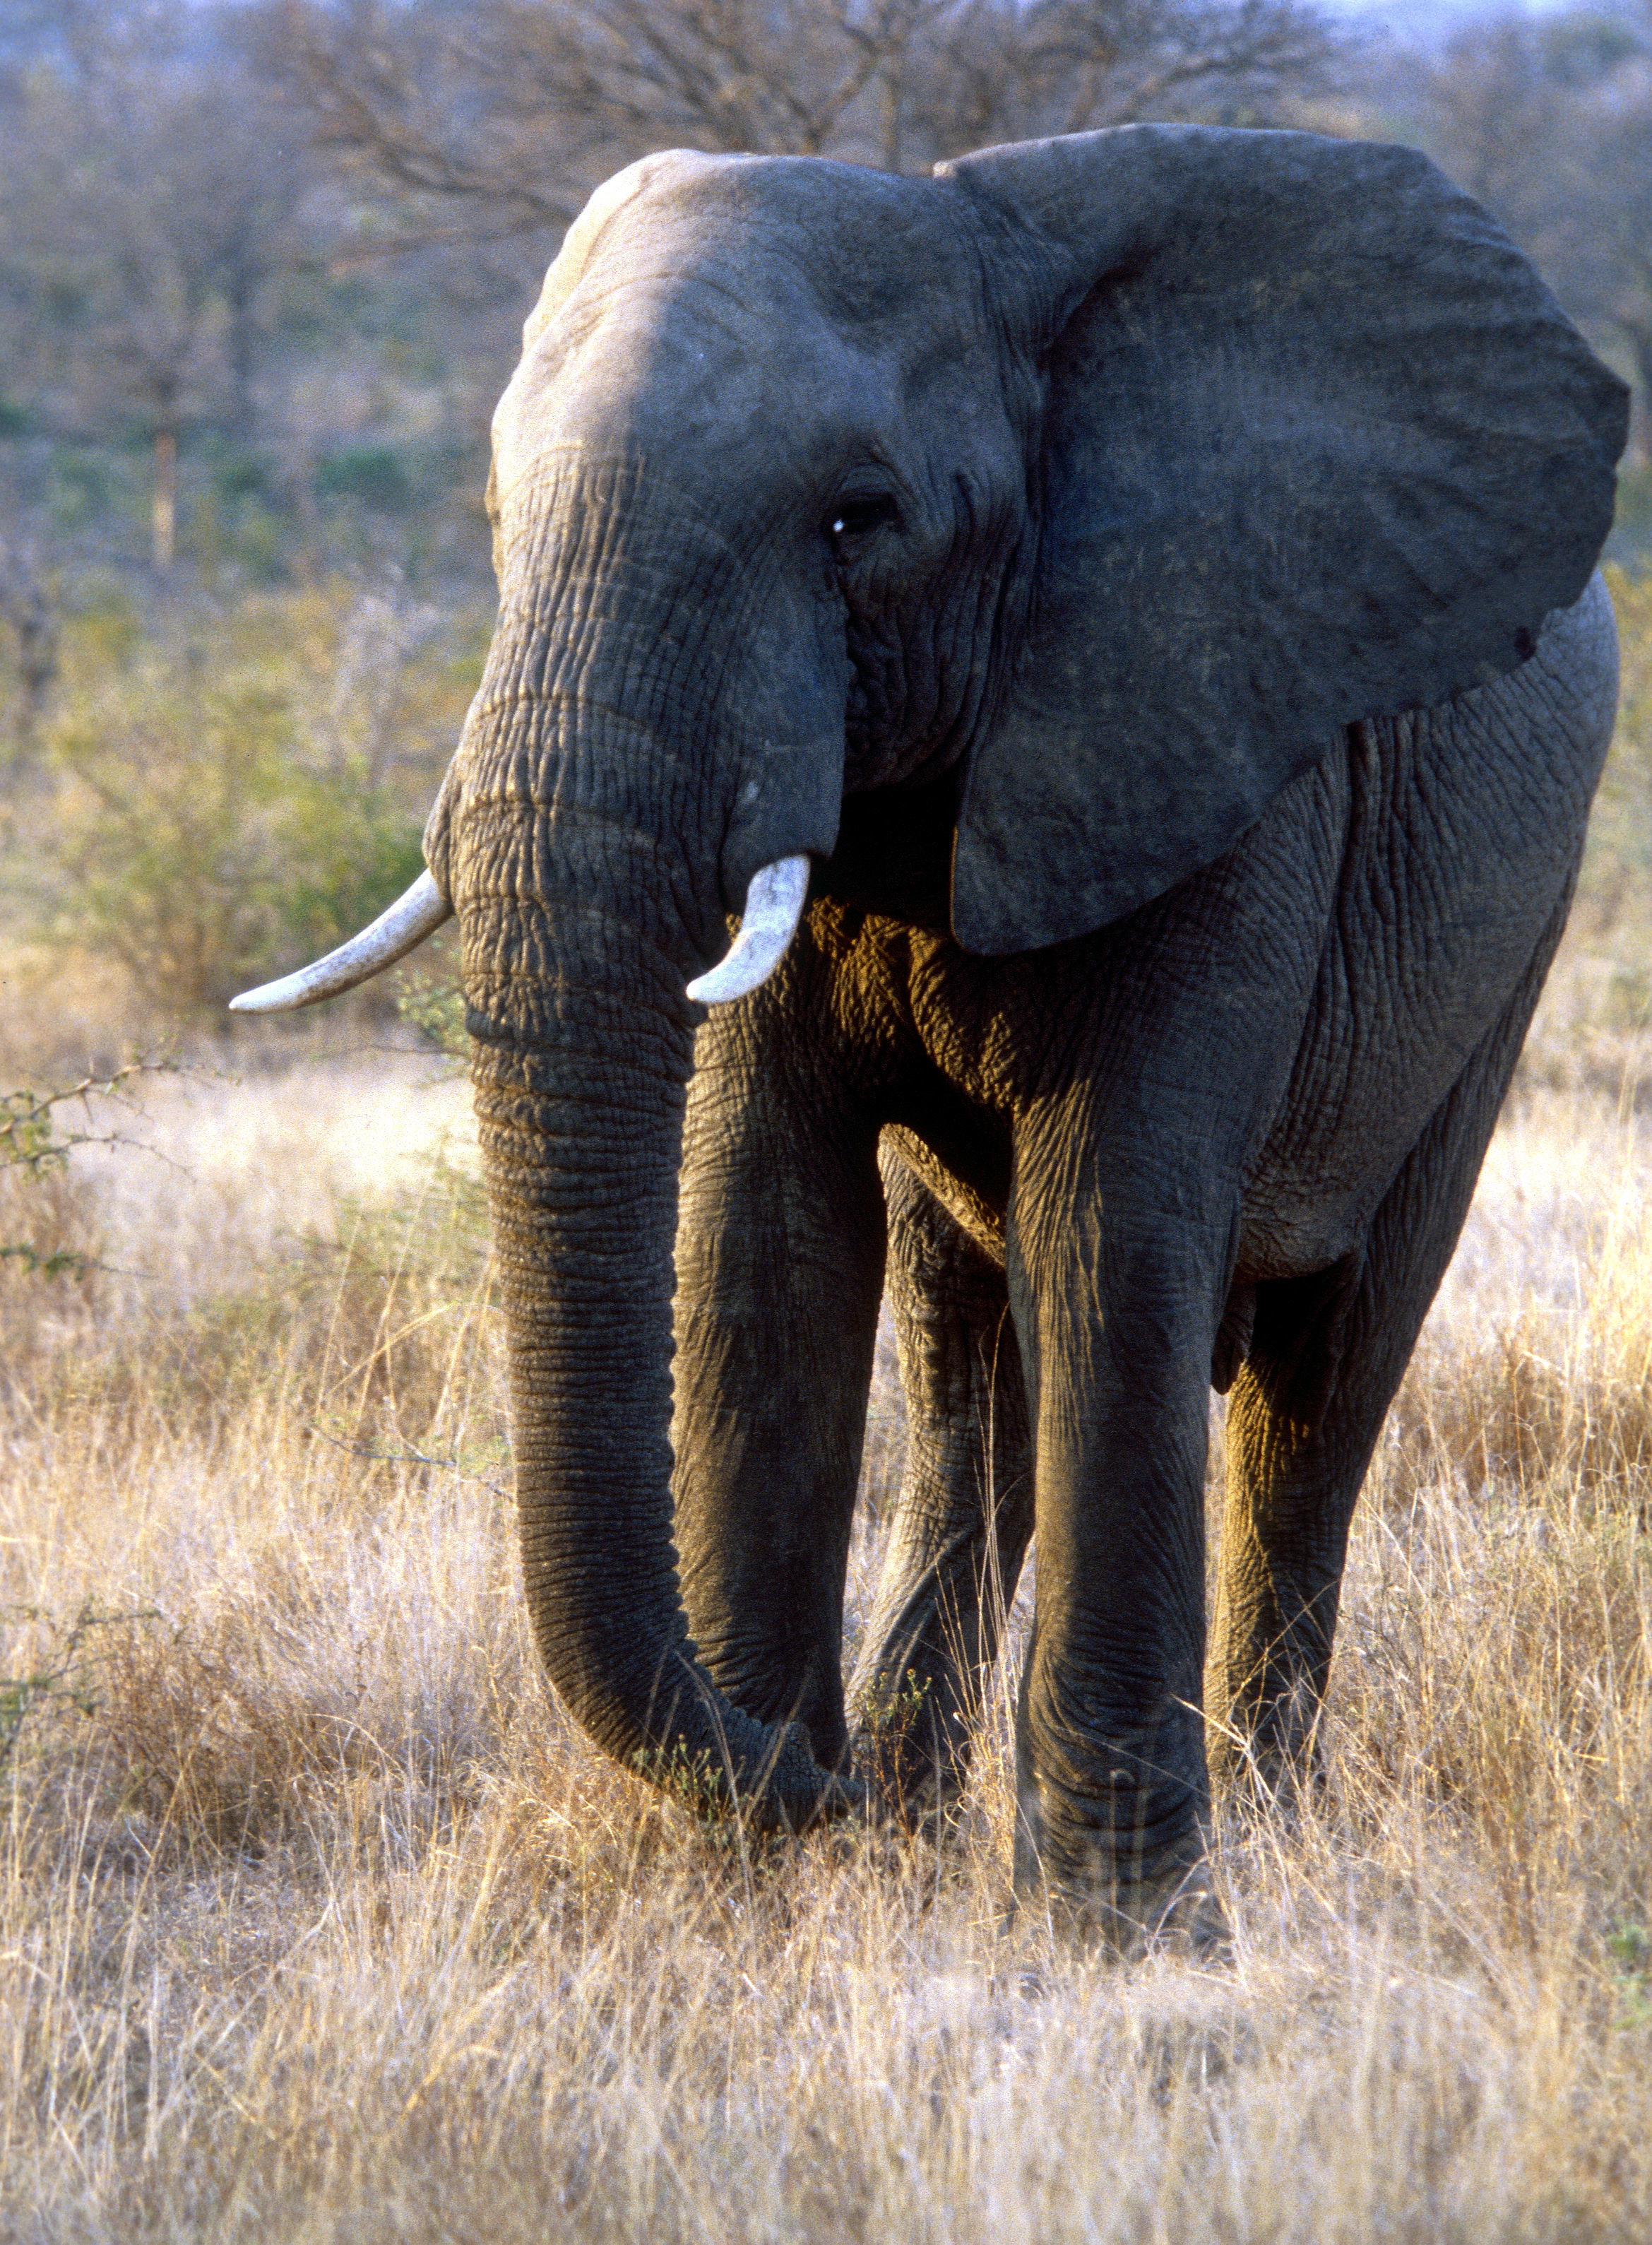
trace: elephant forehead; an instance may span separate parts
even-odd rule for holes
[[[989,326],[978,222],[967,199],[949,185],[898,180],[816,159],[710,159],[680,154],[647,159],[600,188],[571,230],[525,329],[520,386],[540,385],[574,362],[587,389],[594,376],[624,391],[700,375],[740,389],[757,375],[796,404],[801,383],[864,383],[876,366],[908,379],[921,367],[955,362]]]
[[[494,419],[496,495],[503,505],[553,451],[667,461],[681,490],[700,490],[714,514],[734,499],[786,505],[785,485],[798,498],[860,458],[915,459],[938,427],[963,441],[990,414],[999,340],[974,206],[951,185],[907,180],[811,159],[715,159],[679,153],[644,159],[600,189],[571,230],[525,332],[525,353]]]
[[[902,371],[884,352],[862,347],[779,288],[755,309],[749,290],[706,259],[688,271],[653,265],[614,275],[603,288],[585,288],[525,355],[494,417],[495,458],[501,499],[550,451],[573,445],[596,457],[636,454],[674,463],[675,478],[690,488],[703,476],[724,490],[739,481],[754,490],[768,485],[782,460],[801,472],[891,431],[902,412]]]
[[[973,205],[950,183],[904,178],[819,159],[767,157],[707,158],[675,155],[651,163],[635,192],[613,198],[610,214],[586,246],[586,270],[598,270],[609,262],[657,259],[682,272],[703,260],[757,289],[788,284],[809,299],[818,314],[861,333],[882,327],[903,336],[920,331],[937,304],[968,295],[980,263],[979,221]]]

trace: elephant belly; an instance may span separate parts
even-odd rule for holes
[[[1454,981],[1432,984],[1372,965],[1364,982],[1336,988],[1312,1021],[1284,1103],[1245,1184],[1236,1273],[1244,1282],[1298,1278],[1324,1270],[1357,1249],[1397,1173],[1482,1043],[1496,1032],[1570,892],[1570,864],[1530,885],[1531,912],[1499,918],[1476,962],[1459,964]]]
[[[1552,942],[1574,882],[1590,801],[1610,735],[1615,701],[1615,639],[1609,602],[1599,579],[1576,607],[1550,620],[1536,654],[1519,672],[1440,709],[1351,729],[1351,802],[1346,856],[1307,1023],[1283,1103],[1246,1182],[1237,1270],[1245,1280],[1297,1277],[1326,1268],[1356,1246],[1402,1163],[1472,1059],[1526,987],[1534,960]]]

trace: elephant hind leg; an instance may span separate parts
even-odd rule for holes
[[[963,1230],[884,1137],[880,1158],[888,1219],[887,1289],[895,1321],[909,1425],[907,1458],[877,1599],[850,1696],[857,1725],[856,1760],[882,1787],[911,1807],[954,1797],[964,1781],[970,1737],[1032,1527],[1032,1489],[1026,1407],[1003,1269]]]
[[[1206,1697],[1211,1771],[1232,1782],[1249,1774],[1269,1794],[1307,1774],[1329,1672],[1351,1516],[1384,1420],[1459,1238],[1490,1138],[1565,916],[1552,922],[1524,980],[1404,1163],[1369,1226],[1363,1249],[1327,1273],[1260,1285],[1248,1353],[1229,1392],[1226,1502]]]

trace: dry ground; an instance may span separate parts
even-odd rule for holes
[[[51,1278],[0,1265],[0,2238],[978,2241],[1645,2241],[1652,2217],[1652,1122],[1636,1103],[1642,1046],[1604,1031],[1582,967],[1554,995],[1364,1504],[1351,1564],[1322,1796],[1289,1829],[1226,1819],[1220,1860],[1238,1945],[1231,1970],[1095,1967],[1053,1950],[1036,1916],[1005,1923],[1009,1822],[1000,1682],[968,1812],[944,1847],[829,1835],[757,1856],[712,1836],[584,1749],[541,1691],[515,1586],[498,1361],[463,1089],[409,1059],[369,1053],[151,1082],[121,1127],[153,1150],[85,1149],[58,1178],[0,1180],[0,1238],[96,1259]],[[899,1414],[884,1394],[855,1568],[854,1614],[863,1611]]]

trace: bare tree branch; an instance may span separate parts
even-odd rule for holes
[[[326,143],[391,194],[471,204],[494,236],[560,227],[599,180],[640,153],[673,144],[713,151],[821,154],[913,171],[983,142],[1210,108],[1271,116],[1323,78],[1338,47],[1322,18],[1301,0],[481,0],[458,17],[421,0],[404,9],[356,0],[341,13],[310,0],[288,0],[289,50],[299,56],[312,108]],[[429,228],[403,220],[411,239]]]

